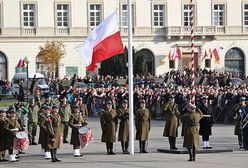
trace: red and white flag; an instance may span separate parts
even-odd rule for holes
[[[19,68],[24,68],[25,66],[24,60],[22,59],[20,59],[16,67]]]
[[[215,58],[215,61],[218,62],[220,61],[219,53],[219,49],[221,48],[216,48],[213,50],[213,54]]]
[[[100,24],[93,30],[87,38],[84,44],[83,44],[79,47],[78,52],[84,57],[86,64],[88,70],[93,71],[96,69],[96,64],[113,56],[120,54],[124,52],[124,50],[122,42],[120,35],[118,23],[118,16],[116,12],[115,12],[108,17]]]
[[[203,61],[206,57],[207,59],[208,55],[206,49],[202,60]]]
[[[180,48],[178,46],[177,51],[177,56],[180,61],[182,58],[182,53]]]

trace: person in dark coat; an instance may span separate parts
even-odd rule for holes
[[[149,153],[146,150],[146,142],[148,139],[149,132],[151,127],[151,115],[149,109],[146,108],[146,105],[145,100],[141,100],[140,103],[140,107],[135,113],[135,117],[136,135],[136,140],[139,140],[140,153]]]
[[[52,162],[61,162],[61,160],[57,158],[57,149],[60,148],[61,136],[61,118],[59,114],[58,113],[58,106],[54,105],[53,107],[50,115],[46,121],[46,129],[48,130],[48,134],[49,136],[47,138],[48,147],[50,150],[51,155],[52,159]]]
[[[71,135],[71,139],[70,144],[74,145],[73,146],[74,152],[74,157],[79,157],[83,155],[80,153],[80,149],[79,132],[79,128],[81,128],[81,127],[86,125],[86,123],[85,119],[81,116],[80,111],[80,107],[76,105],[73,108],[73,112],[70,117],[69,121],[69,125],[72,129]]]
[[[203,116],[202,112],[198,109],[196,109],[196,106],[192,105],[194,104],[189,103],[186,108],[188,112],[183,115],[180,115],[180,117],[185,123],[185,129],[184,136],[183,147],[187,148],[189,153],[189,160],[187,161],[195,161],[196,159],[196,151],[198,147],[199,149],[199,132],[198,128],[199,122]]]
[[[43,149],[45,153],[44,152],[45,159],[51,159],[51,154],[48,147],[47,137],[49,136],[48,131],[46,126],[46,122],[47,122],[49,115],[50,117],[50,112],[51,108],[48,106],[42,106],[40,110],[38,120],[38,124],[40,128],[39,136],[39,140],[38,143],[41,144],[42,151]]]
[[[6,128],[5,128],[7,120],[6,116],[6,112],[4,110],[0,110],[0,136],[1,134],[0,139],[0,162],[8,161],[5,156],[6,150]]]
[[[242,122],[243,143],[243,148],[246,150],[248,150],[248,109],[245,102],[246,98],[245,97],[241,97],[243,98],[240,98],[241,104],[239,108],[239,111]]]
[[[203,118],[200,121],[200,128],[199,132],[202,137],[203,145],[203,149],[210,149],[212,148],[209,143],[209,136],[212,135],[213,116],[212,112],[210,110],[209,112],[208,103],[208,98],[207,96],[203,96],[201,99],[201,104],[200,102],[199,108],[203,114]]]
[[[234,106],[233,110],[235,113],[234,122],[235,120],[234,135],[237,135],[238,137],[238,141],[240,149],[242,149],[244,147],[243,142],[243,130],[242,126],[243,122],[241,117],[240,108],[243,106],[244,102],[242,99],[243,98],[239,99],[239,102]]]
[[[127,100],[123,100],[121,103],[121,107],[117,112],[118,117],[120,120],[119,132],[118,137],[118,141],[121,141],[121,143],[123,154],[129,154],[128,150],[129,142],[129,115],[128,102]]]
[[[102,142],[106,142],[107,154],[110,155],[115,155],[115,153],[113,151],[113,144],[116,140],[116,134],[118,126],[118,122],[117,113],[113,108],[112,110],[112,103],[113,102],[110,101],[106,102],[106,109],[102,114],[100,118],[101,125],[102,131],[102,136],[101,140]]]

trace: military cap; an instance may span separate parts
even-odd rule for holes
[[[14,106],[12,104],[10,107],[9,105],[8,113],[15,113],[16,111]]]
[[[57,105],[53,105],[52,109],[58,109],[58,106]]]
[[[5,111],[1,109],[0,108],[0,113],[5,113]]]
[[[128,102],[126,99],[122,100],[121,104],[122,103],[123,104],[127,104]]]
[[[145,100],[143,99],[139,101],[141,103],[139,104],[144,103],[145,103]]]
[[[50,106],[46,106],[46,105],[42,107],[46,110],[51,110],[51,107]]]
[[[112,105],[112,102],[111,101],[107,101],[106,104],[107,105],[108,104]]]
[[[246,98],[244,97],[240,97],[242,98],[239,98],[240,103],[242,101],[246,101]]]
[[[203,100],[207,100],[208,98],[208,96],[202,96],[201,99]]]

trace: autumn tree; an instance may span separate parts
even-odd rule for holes
[[[65,54],[66,54],[65,49],[65,48],[62,42],[58,41],[47,41],[44,46],[40,46],[40,50],[37,56],[39,60],[41,60],[44,64],[48,66],[50,71],[52,72],[54,78],[55,75],[55,72],[58,65],[61,59],[64,58]]]

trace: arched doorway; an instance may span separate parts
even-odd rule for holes
[[[240,49],[236,48],[232,48],[228,50],[225,56],[225,71],[228,72],[232,72],[237,73],[244,74],[244,55],[242,51]]]
[[[5,55],[1,52],[0,53],[0,80],[7,80],[7,60]]]
[[[145,57],[145,60],[147,65],[148,73],[152,74],[150,75],[155,75],[155,65],[154,56],[152,52],[148,49],[142,49],[139,51],[137,52]]]

